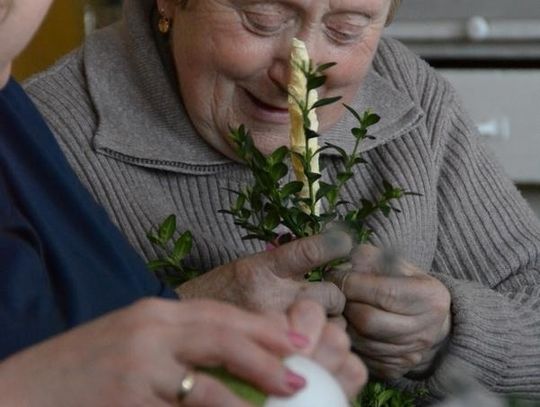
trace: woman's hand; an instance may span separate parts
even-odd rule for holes
[[[123,310],[112,313],[13,356],[0,364],[0,405],[29,406],[33,405],[57,407],[68,406],[165,406],[178,404],[177,396],[183,379],[189,371],[194,371],[194,386],[182,402],[181,406],[249,406],[246,402],[233,395],[222,383],[200,371],[195,371],[195,367],[223,366],[233,374],[246,380],[268,393],[279,395],[290,395],[303,386],[303,379],[287,369],[282,363],[282,358],[303,348],[313,341],[312,346],[319,350],[317,343],[327,343],[326,336],[318,334],[324,321],[301,327],[311,335],[310,340],[292,330],[284,315],[280,316],[283,323],[276,325],[276,316],[265,316],[243,311],[231,305],[204,300],[182,301],[156,300],[141,301]],[[315,305],[306,310],[306,319],[313,313],[323,313]]]
[[[313,299],[324,307],[328,315],[341,315],[345,304],[345,296],[334,284],[328,282],[312,283],[305,281],[304,275],[312,269],[337,258],[348,256],[352,246],[349,236],[341,231],[297,240],[272,250],[243,258],[219,267],[181,285],[178,290],[183,299],[203,297],[226,301],[247,309],[259,311],[275,310],[284,311],[297,299]]]
[[[292,306],[288,313],[289,327],[292,332],[299,332],[306,336],[309,340],[306,346],[298,352],[312,358],[334,375],[339,382],[349,398],[356,396],[367,380],[368,376],[366,367],[356,355],[351,352],[351,342],[346,332],[336,324],[327,321],[323,308],[313,301],[300,301]]]
[[[371,373],[382,378],[398,378],[406,374],[415,375],[426,374],[433,365],[436,357],[449,335],[451,326],[450,295],[446,287],[440,282],[406,261],[394,257],[370,245],[362,245],[352,254],[350,270],[340,269],[331,272],[325,277],[340,287],[347,299],[344,314],[349,324],[348,329],[352,339],[354,349],[362,356]]]

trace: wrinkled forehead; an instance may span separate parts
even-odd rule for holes
[[[390,6],[392,10],[398,7],[401,1],[402,0],[334,0],[337,2],[347,2],[352,4],[372,1],[378,1],[383,2],[390,1]],[[196,2],[198,0],[174,0],[178,5],[183,6]],[[251,0],[258,3],[274,3],[282,1],[286,2],[288,0]],[[297,1],[302,2],[306,0],[289,0],[292,1]],[[4,0],[0,0],[0,2],[2,1]],[[6,0],[4,1],[10,1]]]
[[[389,14],[388,12],[387,24],[389,24],[393,19],[402,0],[340,0],[343,1],[355,2],[370,1],[390,1]],[[186,7],[188,5],[198,0],[173,0],[182,7]],[[272,3],[280,0],[253,0],[259,2],[267,2]],[[1,1],[9,1],[11,0],[0,0]]]

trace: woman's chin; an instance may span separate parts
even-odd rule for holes
[[[252,135],[254,142],[256,146],[262,153],[266,155],[270,154],[274,151],[280,147],[285,146],[290,146],[288,134],[279,138],[274,135],[269,135],[266,133],[256,134],[258,133],[253,133]]]

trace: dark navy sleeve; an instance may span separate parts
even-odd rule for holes
[[[75,326],[132,303],[141,298],[154,296],[177,298],[175,293],[158,280],[146,267],[143,261],[111,221],[106,212],[83,186],[69,165],[48,127],[33,104],[17,83],[11,81],[0,92],[0,359],[18,350]]]
[[[4,183],[0,178],[0,356],[0,360],[12,353],[63,331],[67,329],[66,319],[54,298],[54,294],[46,267],[42,259],[39,239],[32,227],[17,210],[10,201]]]

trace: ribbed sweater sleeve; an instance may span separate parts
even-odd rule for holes
[[[450,363],[454,357],[466,362],[480,381],[496,392],[540,397],[540,258],[539,253],[540,227],[534,214],[524,203],[516,189],[477,138],[472,124],[457,102],[452,100],[447,103],[448,117],[439,149],[441,167],[438,188],[439,235],[432,271],[449,289],[452,299],[453,328],[447,356],[430,382],[433,394],[444,394],[444,389],[437,388],[451,372]]]
[[[475,127],[452,90],[440,78],[437,86],[424,86],[433,80],[433,76],[426,67],[419,66],[411,72],[418,72],[417,87],[422,89],[422,105],[428,113],[427,127],[432,129],[432,158],[438,177],[434,186],[436,190],[438,225],[435,256],[430,272],[444,283],[451,294],[452,330],[450,340],[444,354],[432,376],[422,382],[408,381],[407,385],[424,386],[434,397],[442,397],[450,392],[456,376],[473,377],[492,391],[526,397],[540,397],[540,224],[517,190],[479,138]]]

